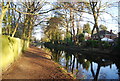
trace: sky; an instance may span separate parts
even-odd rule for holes
[[[112,29],[114,33],[116,33],[117,35],[118,31],[118,21],[115,21],[110,15],[106,14],[102,14],[101,17],[105,19],[104,20],[107,22],[103,22],[99,21],[99,25],[102,24],[106,26],[107,26],[108,30],[111,30]],[[107,11],[111,13],[114,17],[116,17],[117,20],[118,18],[118,7],[114,7],[112,8],[106,9]],[[42,31],[40,26],[39,25],[40,29],[39,29],[34,32],[38,32],[34,35],[37,39],[41,39],[42,35],[41,31],[42,33]],[[118,0],[102,0],[103,3],[108,2],[110,3],[120,1]],[[92,19],[93,21],[93,16],[92,16],[88,14],[84,13],[83,16],[85,17],[89,17],[91,21]],[[71,1],[75,1],[73,2],[80,1],[84,1],[82,0],[59,0],[57,1],[69,1],[67,2]],[[44,9],[48,9],[52,7],[50,5],[46,5],[44,8]],[[57,0],[46,0],[48,2],[56,2]],[[15,2],[22,1],[26,1],[24,0],[10,0]],[[88,23],[86,22],[81,22],[81,25]],[[91,29],[93,27],[92,23],[91,25],[90,23]],[[51,13],[47,14],[51,16],[52,14]],[[35,1],[39,1],[41,0],[37,0]],[[2,0],[0,0],[1,3]],[[83,0],[85,1],[87,1],[87,0]],[[117,3],[116,6],[118,6]],[[6,1],[8,0],[3,0]],[[33,0],[28,0],[31,1]],[[86,20],[85,18],[84,20]]]
[[[99,21],[98,25],[99,24],[100,25],[101,24],[105,25],[108,29],[108,31],[113,30],[113,31],[116,35],[118,32],[118,21],[117,22],[118,19],[118,11],[118,7],[111,7],[113,8],[109,8],[105,10],[107,11],[113,15],[115,19],[117,19],[117,20],[115,20],[108,14],[105,13],[101,15],[101,18],[105,18],[104,19],[106,22]],[[34,36],[38,39],[41,39],[42,35],[41,31],[42,33],[42,30],[40,29],[36,31],[38,31],[38,34],[37,32]],[[93,18],[94,17],[88,14],[84,13],[83,16],[86,17],[90,18],[90,20],[93,20]],[[107,2],[105,1],[109,2],[110,1],[112,4],[112,2],[116,2],[120,0],[102,0],[104,1],[102,2]],[[88,22],[81,22],[81,24],[82,26]],[[49,8],[50,6],[49,5],[44,8]],[[91,28],[93,27],[93,24],[90,24]],[[115,5],[118,6],[118,4]],[[85,18],[84,20],[86,20]],[[91,21],[93,22],[95,21]],[[54,2],[54,1],[53,0],[53,2]],[[50,15],[51,15],[51,14],[50,13]],[[40,31],[41,32],[39,32],[39,31]]]

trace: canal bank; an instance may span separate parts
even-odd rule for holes
[[[14,63],[11,66],[8,70],[3,73],[2,78],[5,79],[73,79],[73,76],[69,73],[66,72],[59,64],[54,62],[53,60],[52,62],[51,55],[47,53],[46,53],[42,50],[38,48],[34,47],[30,47],[27,51],[25,51],[21,57]]]
[[[79,51],[71,50],[65,47],[52,46],[48,47],[50,46],[40,46],[40,48],[43,47],[41,48],[49,49],[52,53],[53,58],[52,59],[56,62],[63,66],[67,71],[73,73],[74,76],[78,79],[95,79],[93,80],[102,79],[107,80],[114,79],[118,81],[120,78],[120,66],[119,59],[120,61],[119,57],[108,55],[96,53],[92,52],[94,53],[88,52],[86,54],[86,51],[84,52]]]
[[[72,45],[72,46],[63,45],[59,44],[55,44],[47,43],[46,45],[46,42],[43,46],[44,48],[44,46],[51,49],[55,49],[63,51],[68,51],[75,52],[79,52],[89,55],[93,54],[91,55],[96,55],[107,56],[111,56],[120,57],[120,54],[115,52],[111,49],[110,48],[108,49],[103,49],[95,48],[85,47]],[[39,45],[38,44],[38,46],[39,46]]]

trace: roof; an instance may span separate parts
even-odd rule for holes
[[[104,30],[103,30],[99,31],[99,33],[100,35],[111,34],[111,32]],[[92,35],[97,35],[97,33],[96,33]],[[113,33],[112,33],[112,35],[117,35]]]
[[[115,40],[111,39],[110,39],[106,37],[105,37],[100,40],[102,41],[113,42]]]

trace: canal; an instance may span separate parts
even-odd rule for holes
[[[52,59],[56,62],[63,66],[67,71],[71,73],[78,79],[96,79],[94,80],[101,79],[118,79],[119,81],[120,77],[120,65],[119,58],[117,57],[103,55],[91,54],[87,55],[89,54],[82,54],[82,53],[69,50],[60,50],[53,48],[55,49],[51,48],[46,48],[49,49],[52,53]]]

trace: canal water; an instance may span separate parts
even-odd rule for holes
[[[63,66],[67,71],[72,73],[74,76],[75,77],[78,79],[120,79],[120,65],[119,58],[115,57],[106,56],[102,55],[92,54],[87,55],[89,54],[83,54],[79,52],[71,51],[70,50],[66,51],[65,50],[63,51],[55,49],[47,48],[48,49],[52,52],[52,59],[56,62]]]

